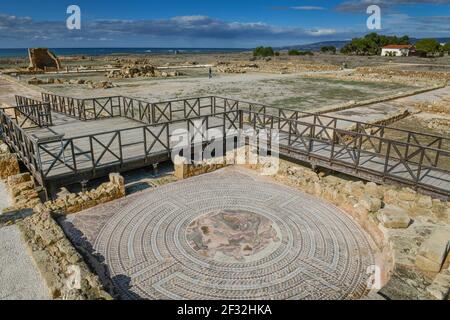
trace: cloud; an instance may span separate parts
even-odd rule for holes
[[[385,16],[382,21],[383,29],[386,32],[398,34],[409,34],[411,30],[420,30],[420,34],[427,36],[431,35],[437,37],[449,37],[450,23],[450,16],[424,16],[414,17],[407,14],[399,14],[393,13]]]
[[[274,10],[289,10],[306,11],[312,11],[321,10],[325,10],[325,8],[320,6],[275,6],[271,8]]]
[[[332,35],[339,33],[334,29],[313,29],[306,32],[309,34],[315,36]]]
[[[128,41],[133,41],[145,46],[152,45],[159,45],[164,42],[175,43],[185,43],[190,44],[202,42],[210,42],[219,43],[226,48],[231,42],[239,43],[251,46],[255,43],[301,42],[338,34],[338,30],[319,28],[281,27],[258,21],[251,22],[225,21],[202,15],[182,16],[173,17],[168,19],[138,20],[98,20],[88,21],[82,20],[82,30],[66,30],[65,21],[35,21],[30,18],[21,18],[0,13],[0,42],[5,46],[9,43],[23,43],[26,47],[39,40],[54,43],[69,44],[73,41],[83,42],[108,41],[116,41],[118,45]],[[44,43],[42,45],[53,45]]]
[[[348,0],[343,2],[334,8],[335,10],[343,12],[351,12],[353,13],[357,12],[361,13],[365,13],[368,6],[373,5],[379,5],[381,8],[388,9],[398,6],[413,5],[423,4],[436,5],[441,5],[450,4],[450,0],[389,0]]]

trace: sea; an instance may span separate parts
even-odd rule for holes
[[[179,53],[177,54],[190,53],[217,53],[238,52],[247,51],[250,49],[242,48],[48,48],[58,56],[73,56],[84,55],[88,56],[111,55],[136,54],[172,54]],[[5,58],[27,57],[28,53],[27,48],[18,48],[16,49],[0,49],[0,57]]]

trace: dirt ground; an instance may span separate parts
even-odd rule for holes
[[[109,89],[92,89],[87,85],[80,84],[42,85],[42,89],[61,95],[67,95],[82,98],[117,95],[123,95],[150,101],[162,101],[181,98],[214,95],[261,103],[281,107],[312,111],[317,108],[350,101],[348,100],[359,101],[411,90],[413,86],[391,83],[379,83],[347,81],[317,77],[316,78],[306,77],[301,74],[265,74],[257,73],[235,74],[214,74],[213,79],[208,79],[207,74],[198,70],[191,75],[171,78],[139,78],[111,80],[116,87]],[[90,77],[83,74],[83,79],[93,79],[100,82],[102,76],[97,74]]]
[[[417,89],[438,85],[443,85],[450,80],[450,57],[429,58],[409,57],[366,57],[320,54],[316,53],[312,56],[289,56],[283,51],[280,56],[267,59],[254,59],[251,52],[240,53],[176,54],[117,55],[86,57],[61,57],[63,67],[73,68],[77,67],[87,70],[102,68],[115,68],[119,70],[128,67],[148,65],[162,68],[171,67],[170,72],[177,71],[177,76],[163,77],[159,75],[155,77],[140,76],[123,78],[109,77],[107,72],[89,72],[85,73],[22,75],[17,79],[25,87],[17,89],[19,94],[28,95],[42,91],[48,91],[56,94],[84,98],[119,95],[128,96],[148,101],[161,101],[180,98],[214,95],[233,98],[275,106],[313,112],[319,108],[330,107],[351,102],[359,102],[407,92]],[[375,103],[334,112],[330,115],[361,121],[388,118],[402,110],[414,108],[418,103],[425,105],[448,99],[448,88],[384,103]],[[437,112],[421,109],[422,114],[408,117],[390,125],[404,128],[413,127],[419,131],[449,135],[446,126],[450,112]],[[0,71],[27,65],[25,59],[0,59]],[[14,95],[10,85],[3,83],[0,87],[0,98],[13,102]],[[33,77],[42,80],[43,84],[31,86],[26,83]],[[108,82],[112,88],[94,88],[92,84]],[[203,65],[212,65],[212,79],[208,78],[208,67],[191,68]],[[53,81],[57,79],[64,83],[57,84],[44,84]],[[421,124],[414,127],[414,122]]]

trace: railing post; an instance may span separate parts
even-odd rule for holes
[[[242,131],[243,127],[244,117],[243,110],[238,110],[239,120],[239,129],[241,129]],[[224,117],[225,119],[225,114]]]
[[[389,162],[391,146],[391,142],[389,139],[388,144],[387,151],[385,157],[385,161],[383,174],[383,178],[385,178],[387,174],[387,170]]]
[[[313,146],[315,135],[315,131],[316,121],[317,115],[316,114],[314,115],[313,124],[311,126],[310,133],[310,137],[308,153],[309,155],[313,150]]]
[[[425,148],[422,147],[421,146],[422,150],[420,158],[418,165],[416,181],[415,182],[417,187],[420,182],[420,178],[422,170],[423,161],[425,154]]]
[[[442,140],[444,139],[440,138],[439,137],[438,148],[437,147],[438,151],[437,150],[436,155],[434,163],[434,167],[437,167],[438,165],[439,158],[442,146]]]

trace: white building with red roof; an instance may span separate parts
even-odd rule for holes
[[[389,45],[382,47],[381,57],[382,56],[408,56],[413,52],[415,52],[415,49],[413,45]]]

